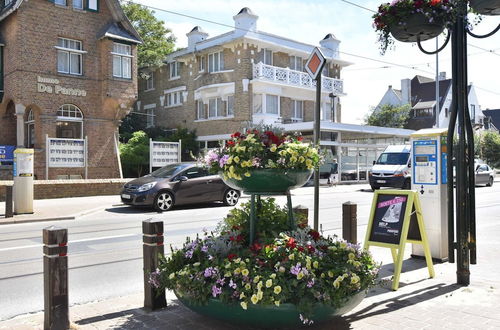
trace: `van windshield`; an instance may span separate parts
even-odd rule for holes
[[[379,157],[376,163],[376,164],[381,165],[406,165],[410,154],[408,153],[382,153]]]

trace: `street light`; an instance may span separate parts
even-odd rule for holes
[[[418,38],[417,42],[419,49],[426,54],[432,55],[442,51],[451,38],[452,62],[452,94],[451,113],[448,130],[447,143],[448,221],[448,243],[449,259],[450,263],[455,263],[455,249],[457,260],[457,283],[463,285],[470,285],[470,275],[469,264],[476,264],[476,228],[475,217],[474,136],[468,106],[467,92],[468,88],[467,73],[467,34],[475,38],[486,38],[496,33],[500,28],[500,24],[490,33],[483,35],[476,35],[469,30],[466,23],[467,5],[467,0],[456,0],[457,11],[457,18],[452,27],[443,46],[433,52],[429,52],[423,49]],[[454,205],[453,170],[454,163],[456,163],[456,206]],[[457,149],[454,153],[453,138],[456,130],[458,137]],[[494,11],[483,11],[484,15],[500,14],[500,7]],[[454,216],[456,212],[456,236],[454,232],[455,226]]]

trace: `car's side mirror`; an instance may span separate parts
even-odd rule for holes
[[[371,164],[375,165],[376,164],[376,160],[373,160],[373,163]]]
[[[411,163],[408,163],[408,168],[411,168],[412,167]]]
[[[179,175],[178,180],[182,182],[183,181],[187,181],[188,179],[188,177],[184,176],[180,176]]]

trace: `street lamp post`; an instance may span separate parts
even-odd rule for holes
[[[463,285],[470,285],[470,264],[476,264],[476,237],[475,214],[474,141],[473,131],[468,106],[467,51],[467,34],[476,38],[486,38],[500,30],[500,25],[491,32],[485,35],[476,35],[468,30],[466,21],[468,0],[460,0],[456,2],[458,12],[457,18],[449,32],[445,44],[434,52],[425,51],[422,47],[419,39],[417,42],[419,49],[426,54],[436,54],[444,49],[451,37],[452,63],[452,94],[451,113],[448,131],[447,144],[448,220],[448,239],[449,261],[454,264],[456,251],[457,275],[457,283]],[[456,187],[455,194],[456,206],[454,202],[453,172],[454,156],[456,167]],[[458,137],[457,145],[455,150],[454,142],[455,130]]]

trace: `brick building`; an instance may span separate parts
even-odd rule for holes
[[[141,39],[123,12],[118,0],[3,0],[0,6],[0,54],[2,58],[0,64],[0,144],[35,148],[35,175],[37,179],[46,179],[46,138],[87,139],[87,166],[88,178],[111,178],[120,176],[117,131],[121,120],[130,110],[137,97],[137,46]],[[85,169],[81,167],[50,167],[48,179],[85,176]]]
[[[257,30],[258,17],[248,8],[244,8],[234,16],[234,30],[211,38],[197,25],[187,34],[188,46],[171,54],[166,58],[164,66],[153,70],[146,68],[141,69],[137,110],[146,114],[147,126],[159,126],[171,129],[182,127],[196,130],[201,147],[217,147],[221,140],[228,139],[233,132],[260,123],[282,126],[285,131],[300,131],[306,139],[312,139],[316,90],[315,84],[303,67],[315,46]],[[345,171],[352,171],[341,176],[347,180],[365,181],[367,168],[388,143],[398,143],[409,137],[411,131],[341,124],[341,97],[345,95],[341,69],[352,64],[340,58],[339,41],[333,34],[327,34],[317,45],[328,60],[323,70],[321,101],[321,144],[328,151],[330,160],[335,159]],[[363,149],[358,148],[358,142],[362,144]],[[361,160],[358,155],[364,155]]]

